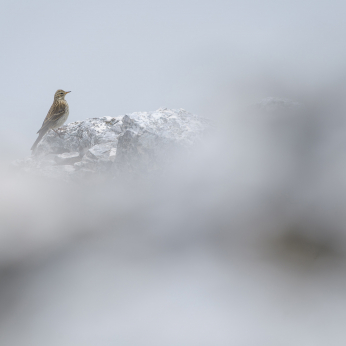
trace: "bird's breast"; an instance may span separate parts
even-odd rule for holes
[[[51,128],[58,128],[62,126],[66,121],[69,115],[69,109],[67,105],[66,110],[63,116],[62,116],[55,122],[54,127]]]

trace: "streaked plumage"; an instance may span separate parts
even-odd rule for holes
[[[51,129],[59,128],[64,124],[68,117],[69,113],[69,107],[67,102],[65,99],[65,95],[71,91],[66,92],[60,89],[56,91],[54,96],[54,100],[52,105],[41,127],[37,133],[40,134],[30,150],[35,150],[38,144],[44,135]]]

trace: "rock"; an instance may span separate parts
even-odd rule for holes
[[[114,143],[110,142],[111,143],[105,143],[96,145],[89,149],[86,154],[89,157],[93,159],[109,159],[110,153],[114,146]]]
[[[255,108],[256,108],[261,111],[266,113],[277,114],[287,113],[287,112],[292,114],[292,112],[298,111],[301,109],[302,105],[289,99],[278,98],[272,97],[268,97],[263,99],[255,104]]]
[[[47,133],[37,147],[34,157],[39,158],[48,154],[54,153],[55,154],[59,154],[67,152],[76,152],[83,153],[90,148],[98,144],[111,142],[116,143],[118,137],[121,133],[122,117],[113,118],[111,117],[103,117],[101,118],[94,118],[83,121],[79,121],[62,126],[59,130],[59,134],[57,134],[52,130]]]
[[[83,168],[87,169],[94,170],[96,169],[97,161],[87,155],[84,155],[82,159],[82,161],[75,163],[75,167],[78,169],[79,168]]]
[[[161,169],[168,163],[177,149],[187,148],[202,138],[201,136],[210,125],[209,121],[198,117],[181,109],[177,110],[160,109],[152,113],[141,113],[139,112],[124,116],[123,121],[123,125],[124,133],[118,138],[117,153],[115,159],[115,169],[122,171],[136,173],[145,173]]]
[[[157,170],[163,167],[169,162],[175,148],[179,148],[180,144],[175,142],[171,139],[159,136],[151,132],[145,131],[140,135],[131,130],[127,130],[119,139],[117,154],[115,158],[116,168],[122,171],[137,173],[143,173]]]
[[[105,117],[88,119],[71,123],[60,128],[57,135],[54,131],[49,131],[38,145],[35,153],[30,157],[23,160],[18,160],[11,165],[18,171],[55,179],[72,180],[102,174],[113,176],[120,172],[140,174],[148,173],[159,170],[171,161],[174,152],[178,149],[186,150],[202,139],[205,132],[210,128],[211,122],[190,113],[182,109],[176,110],[160,109],[154,112],[138,112],[118,117]]]
[[[109,158],[113,163],[115,160],[117,150],[116,148],[112,148],[109,154]]]
[[[83,163],[81,161],[77,161],[79,162],[74,163],[74,168],[77,169],[81,169],[83,167]]]
[[[79,152],[69,152],[71,153],[66,152],[66,153],[56,155],[55,158],[55,162],[60,165],[72,165],[76,162],[81,160],[81,157]]]

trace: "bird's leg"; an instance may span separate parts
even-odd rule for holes
[[[55,130],[56,129],[51,129],[58,135],[61,139],[61,135],[59,134],[60,133]]]

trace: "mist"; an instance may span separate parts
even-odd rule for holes
[[[345,230],[345,150],[346,146],[345,91],[344,5],[339,2],[210,1],[47,2],[4,2],[1,6],[1,101],[0,230],[0,346],[38,345],[268,345],[345,345],[342,314],[345,308],[346,235]],[[210,119],[213,125],[208,134],[188,152],[181,151],[160,174],[133,178],[125,174],[112,179],[69,183],[17,174],[9,162],[27,155],[58,87],[73,91],[67,97],[70,107],[69,122],[93,117],[116,116],[137,111],[151,111],[160,107],[181,108]]]

